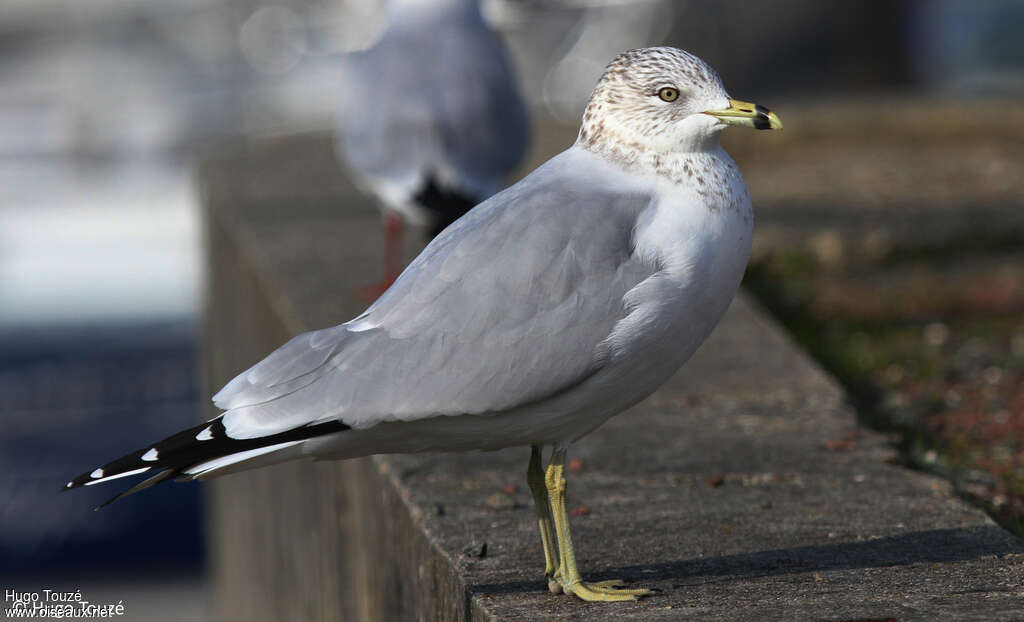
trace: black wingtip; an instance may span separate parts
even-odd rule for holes
[[[178,471],[202,455],[197,449],[200,445],[208,450],[209,446],[198,441],[195,436],[205,429],[217,429],[218,436],[225,436],[220,417],[179,432],[146,447],[127,454],[94,470],[83,473],[65,484],[62,490],[73,489],[132,475],[148,473],[152,479],[154,472],[158,474],[166,469]]]
[[[62,491],[148,472],[149,477],[98,506],[97,510],[119,499],[176,476],[184,482],[194,479],[183,472],[191,467],[212,459],[251,449],[333,433],[349,429],[347,425],[337,421],[328,421],[301,427],[262,437],[243,439],[236,439],[228,436],[223,421],[219,417],[178,433],[79,476],[64,484]]]

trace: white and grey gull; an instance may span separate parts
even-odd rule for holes
[[[569,445],[653,392],[682,366],[712,331],[735,295],[748,259],[753,231],[752,200],[736,165],[719,144],[720,131],[732,124],[764,129],[781,128],[777,116],[760,106],[730,99],[713,69],[697,57],[673,48],[659,47],[627,51],[610,62],[588,102],[576,143],[514,185],[477,206],[435,238],[376,302],[350,322],[297,336],[227,384],[213,399],[223,414],[73,479],[67,489],[141,473],[156,474],[122,494],[127,494],[174,476],[200,479],[297,458],[343,459],[380,453],[498,449],[513,446],[531,446],[527,478],[536,503],[550,589],[593,601],[628,600],[648,592],[615,582],[585,583],[576,566],[565,502],[565,460]],[[546,471],[541,466],[542,448],[553,447]]]
[[[432,238],[478,203],[496,193],[525,154],[529,133],[526,110],[519,93],[515,72],[500,38],[485,23],[477,0],[389,0],[386,9],[386,27],[379,40],[367,50],[347,55],[343,67],[337,150],[357,184],[376,197],[383,211],[385,239],[385,269],[382,283],[364,289],[374,299],[400,274],[403,222],[425,227]]]

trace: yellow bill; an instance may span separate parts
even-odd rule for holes
[[[717,118],[724,123],[732,125],[739,125],[762,130],[783,129],[782,123],[776,114],[765,107],[752,103],[730,99],[728,108],[721,110],[705,111],[704,113]]]

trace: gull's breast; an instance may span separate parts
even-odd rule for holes
[[[646,261],[658,267],[658,272],[626,294],[626,303],[631,312],[619,324],[610,338],[626,358],[647,368],[657,365],[662,374],[671,374],[695,352],[723,315],[737,290],[749,257],[753,231],[753,218],[749,194],[735,166],[725,152],[708,154],[691,154],[695,159],[689,164],[719,182],[712,191],[692,183],[664,183],[659,186],[657,199],[638,220],[634,235],[634,251]]]

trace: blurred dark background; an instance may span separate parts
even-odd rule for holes
[[[39,580],[134,581],[176,586],[200,603],[186,615],[203,616],[201,507],[198,485],[164,485],[95,513],[91,508],[118,490],[116,484],[58,495],[61,484],[76,474],[192,423],[199,415],[196,361],[200,296],[198,203],[188,176],[193,156],[221,140],[242,134],[328,130],[335,125],[336,78],[343,53],[370,45],[381,27],[380,0],[319,0],[268,2],[253,0],[0,0],[0,410],[4,424],[0,433],[0,577],[29,589]],[[777,107],[835,100],[898,97],[926,100],[1000,100],[1016,109],[1024,86],[1024,1],[1002,0],[979,3],[944,0],[843,1],[783,0],[763,4],[734,0],[483,0],[485,15],[507,40],[533,113],[542,122],[574,124],[605,62],[622,49],[663,43],[688,49],[714,65],[733,95]]]

